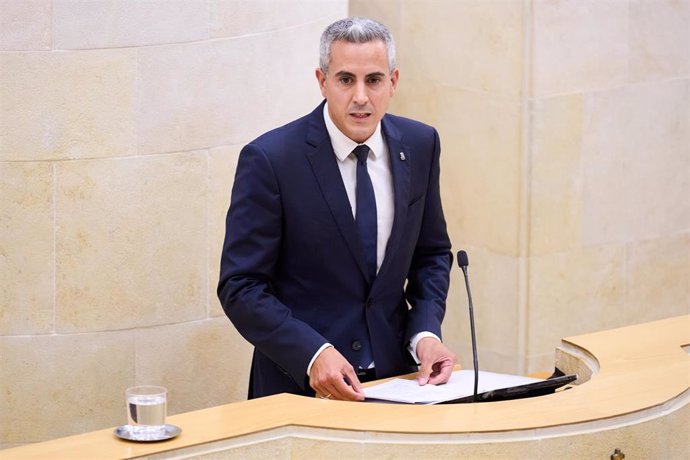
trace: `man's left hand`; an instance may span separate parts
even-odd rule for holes
[[[421,362],[420,369],[417,378],[418,385],[424,385],[429,384],[436,385],[446,383],[449,379],[457,362],[455,354],[448,349],[442,342],[432,337],[425,337],[417,343],[416,353]]]

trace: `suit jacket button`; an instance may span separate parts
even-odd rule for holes
[[[362,344],[358,341],[356,340],[352,342],[351,346],[352,350],[357,351],[361,350],[362,346]]]

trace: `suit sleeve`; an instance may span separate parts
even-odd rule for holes
[[[232,192],[232,198],[226,221],[226,233],[221,259],[221,268],[218,293],[224,311],[243,337],[274,362],[300,386],[304,388],[306,384],[306,369],[315,352],[327,341],[310,326],[292,316],[291,310],[274,295],[273,286],[281,248],[282,220],[281,192],[271,164],[265,153],[258,147],[250,144],[241,151]]]
[[[441,202],[439,181],[440,171],[440,141],[437,133],[434,129],[434,144],[422,222],[408,275],[408,281],[405,293],[407,301],[411,307],[409,314],[405,342],[409,342],[414,335],[423,331],[429,331],[441,338],[441,324],[445,314],[446,300],[449,287],[449,278],[452,261],[451,244],[448,236]]]

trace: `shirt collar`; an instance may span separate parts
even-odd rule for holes
[[[339,161],[343,162],[359,144],[349,138],[343,133],[339,129],[332,120],[328,112],[328,103],[324,104],[323,114],[326,126],[334,152]],[[371,153],[377,158],[384,153],[385,145],[381,128],[381,123],[379,122],[372,136],[362,143],[365,144],[371,149]]]

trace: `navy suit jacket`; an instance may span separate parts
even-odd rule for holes
[[[350,205],[324,121],[323,103],[310,114],[261,136],[244,147],[240,154],[227,218],[218,292],[224,310],[237,329],[255,348],[251,371],[249,396],[256,397],[284,392],[313,395],[306,374],[308,363],[323,344],[329,341],[356,368],[361,351],[355,342],[370,340],[378,379],[415,370],[413,361],[406,348],[412,336],[421,331],[429,331],[441,336],[452,256],[439,194],[439,138],[434,128],[415,121],[387,114],[382,120],[382,130],[390,152],[395,202],[394,221],[384,260],[377,276],[370,286],[365,259]]]

